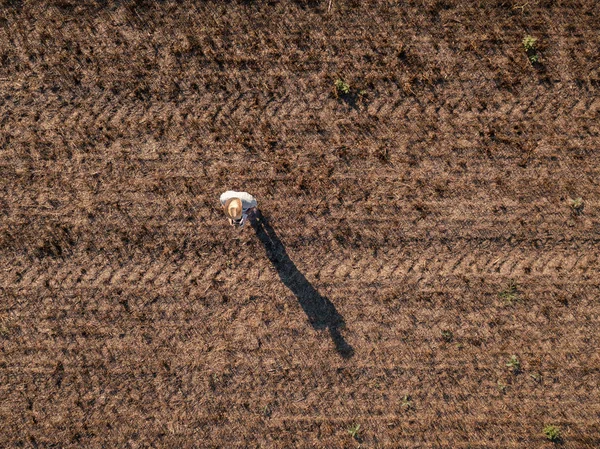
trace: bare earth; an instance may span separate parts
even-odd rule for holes
[[[132,448],[552,448],[542,431],[547,424],[561,428],[563,449],[600,448],[600,3],[595,1],[331,1],[321,1],[119,2],[5,1],[0,9],[0,448]],[[264,217],[239,231],[228,227],[217,198],[226,189],[246,190],[257,197]],[[521,42],[527,34],[537,38],[537,63],[530,62]],[[350,89],[346,95],[335,90],[335,80],[343,80]],[[512,355],[520,361],[520,371],[507,366]],[[361,425],[354,439],[348,429]]]

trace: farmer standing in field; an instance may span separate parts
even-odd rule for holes
[[[220,197],[221,204],[230,224],[235,227],[242,227],[245,223],[248,217],[252,217],[256,211],[257,205],[257,201],[253,196],[246,192],[226,191]]]

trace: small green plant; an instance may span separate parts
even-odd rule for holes
[[[574,213],[578,215],[582,213],[584,205],[583,199],[580,197],[576,198],[569,201],[570,205],[571,208]]]
[[[521,365],[519,360],[517,356],[516,355],[512,355],[506,365],[508,367],[512,370],[512,372],[516,374],[520,372],[521,370]]]
[[[351,89],[349,84],[344,81],[341,79],[336,79],[335,83],[334,84],[337,96],[338,95],[345,95],[349,94]]]
[[[507,393],[506,392],[507,385],[500,380],[499,379],[497,383],[498,389],[502,394],[503,394]]]
[[[537,39],[533,37],[528,35],[523,39],[522,43],[529,60],[532,64],[539,62],[539,56],[537,52]]]
[[[352,426],[348,429],[348,432],[354,439],[358,439],[360,428],[360,424],[354,424],[356,425]]]
[[[527,52],[536,50],[537,39],[529,35],[524,38],[522,42],[525,50]]]
[[[403,398],[402,403],[402,407],[408,409],[412,409],[413,407],[412,401],[411,401],[409,396],[407,395],[406,394]]]
[[[514,280],[511,280],[506,286],[498,295],[502,299],[506,305],[511,305],[519,299],[519,294],[518,287]]]
[[[442,330],[441,335],[442,335],[442,339],[446,342],[451,342],[453,339],[453,333],[449,330]]]
[[[558,427],[552,425],[548,425],[544,427],[543,431],[548,440],[553,441],[551,442],[556,442],[560,441],[561,437],[560,430]]]

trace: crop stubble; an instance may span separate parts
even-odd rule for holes
[[[168,2],[77,3],[58,2],[3,5],[0,15],[0,237],[1,447],[355,447],[347,428],[359,423],[363,447],[544,447],[543,426],[551,423],[562,428],[566,449],[600,446],[598,202],[599,184],[599,7],[593,2],[488,3],[478,7],[449,2],[334,2],[328,14],[326,2],[232,2],[176,5]],[[340,331],[355,353],[341,357],[327,331],[312,328],[295,295],[287,289],[250,226],[238,234],[227,227],[218,207],[218,195],[229,187],[253,192],[298,271],[334,306],[347,324]],[[520,44],[527,33],[540,41],[540,64],[532,67]],[[338,77],[365,94],[344,100],[332,94]],[[499,294],[513,280],[518,288],[518,299],[509,305]],[[513,353],[519,357],[524,372],[512,375],[505,364]],[[571,210],[568,199],[584,198],[582,214]],[[442,339],[443,330],[452,331],[452,342]]]

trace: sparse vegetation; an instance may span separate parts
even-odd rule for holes
[[[535,51],[536,47],[537,39],[531,36],[526,36],[523,40],[523,45],[525,49],[525,51],[529,52],[530,51]]]
[[[367,91],[366,90],[353,87],[347,82],[341,78],[337,78],[334,82],[334,86],[333,91],[335,97],[340,100],[354,108],[358,108],[359,105],[365,105]]]
[[[360,424],[356,424],[352,426],[347,430],[348,432],[352,437],[352,438],[357,439],[359,438],[360,426],[361,428]]]
[[[452,341],[454,337],[452,331],[448,330],[442,330],[441,335],[442,335],[442,339],[446,342],[450,342]]]
[[[350,93],[350,85],[341,79],[336,79],[335,84],[334,82],[335,90],[337,95],[346,95]]]
[[[413,408],[413,404],[408,395],[405,395],[403,398],[402,403],[402,407],[407,409],[411,409]]]
[[[508,366],[514,374],[518,374],[521,370],[521,365],[520,361],[516,355],[512,355],[509,360],[506,364],[507,368]]]
[[[527,36],[523,39],[522,43],[526,53],[531,63],[535,63],[539,62],[539,57],[537,49],[537,39],[531,36]]]
[[[556,442],[560,441],[561,437],[561,433],[559,428],[553,425],[548,425],[544,427],[543,432],[548,440],[553,441],[551,442]]]
[[[583,211],[584,205],[583,199],[580,197],[577,198],[569,200],[569,203],[572,210],[576,215],[580,215]]]
[[[505,305],[512,305],[521,298],[520,297],[517,284],[514,280],[510,280],[503,290],[497,295],[503,300]]]

